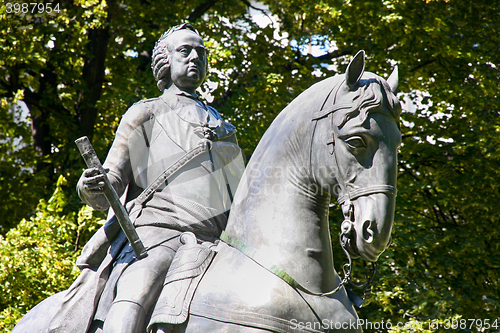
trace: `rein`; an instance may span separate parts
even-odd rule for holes
[[[377,266],[375,262],[370,262],[371,266],[369,273],[366,276],[366,282],[361,284],[357,284],[351,281],[353,265],[352,261],[351,252],[358,253],[354,237],[355,237],[354,223],[355,222],[353,201],[363,196],[380,193],[384,193],[396,196],[397,190],[395,186],[383,184],[371,186],[350,191],[347,187],[345,179],[340,169],[335,151],[335,139],[333,139],[333,149],[331,153],[334,157],[336,166],[338,171],[337,176],[339,181],[338,183],[342,191],[336,199],[341,206],[348,205],[347,214],[344,214],[344,220],[341,225],[341,233],[339,237],[340,244],[349,261],[343,265],[344,278],[342,280],[341,285],[349,283],[352,286],[357,289],[363,288],[363,299],[346,287],[346,291],[350,299],[358,308],[368,305],[371,300],[371,283],[375,275]],[[313,121],[317,121],[327,116],[329,120],[335,111],[346,108],[345,104],[323,111],[316,112],[315,115],[322,115],[313,117]],[[331,119],[332,129],[332,135],[335,136],[333,128],[333,119]]]
[[[337,287],[330,291],[325,293],[317,293],[310,290],[303,286],[287,273],[283,270],[266,259],[265,254],[263,254],[254,249],[243,242],[229,235],[224,231],[223,231],[220,237],[220,240],[234,248],[238,250],[259,265],[275,275],[284,281],[291,286],[297,289],[310,295],[317,296],[329,296],[339,291],[347,281],[342,281]]]
[[[354,206],[352,202],[360,197],[378,193],[383,193],[392,195],[396,195],[396,186],[381,184],[351,191],[347,189],[345,180],[341,172],[333,149],[330,153],[334,156],[338,171],[339,184],[343,193],[339,195],[337,200],[340,205],[349,205],[348,213],[345,215],[345,219],[341,225],[341,232],[339,239],[342,248],[349,261],[343,265],[344,278],[340,282],[333,290],[323,293],[314,292],[303,286],[285,271],[269,261],[267,256],[234,237],[228,235],[224,230],[220,237],[221,241],[238,250],[246,256],[265,269],[281,279],[294,288],[310,295],[317,296],[329,296],[336,293],[347,284],[351,285],[355,288],[364,288],[364,300],[347,288],[345,288],[348,296],[352,303],[358,307],[368,304],[371,293],[371,282],[376,272],[376,263],[372,262],[370,271],[366,277],[366,282],[361,284],[357,284],[351,281],[353,264],[351,254],[349,250],[357,251],[353,237],[354,227]],[[336,88],[335,86],[329,93],[320,110],[314,113],[311,120],[316,124],[318,120],[325,118],[329,119],[336,110],[351,108],[350,104],[343,104],[324,109],[324,106],[330,95]],[[335,143],[333,142],[328,142],[327,145]]]

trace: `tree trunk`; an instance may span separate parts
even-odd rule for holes
[[[87,44],[88,56],[85,60],[82,75],[82,81],[84,88],[81,94],[81,99],[77,106],[77,115],[80,132],[81,135],[85,135],[92,139],[93,133],[98,111],[96,107],[96,103],[101,97],[105,73],[105,62],[110,35],[109,34],[109,23],[104,26],[103,28],[91,29],[88,32],[89,43]],[[108,23],[110,19],[108,12]]]

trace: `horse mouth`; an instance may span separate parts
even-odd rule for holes
[[[378,260],[379,254],[372,253],[367,251],[365,251],[363,255],[363,259],[364,258],[369,261],[374,262]]]
[[[345,246],[347,251],[348,251],[351,256],[351,257],[355,259],[361,257],[361,255],[356,245],[356,240],[354,239],[350,239]]]
[[[360,252],[360,253],[363,258],[369,261],[373,262],[377,261],[382,252],[385,250],[385,247],[381,249],[376,246],[372,244],[365,244]]]

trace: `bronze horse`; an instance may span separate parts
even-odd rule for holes
[[[181,325],[155,324],[150,327],[153,333],[170,332],[312,332],[336,331],[359,332],[358,318],[341,280],[334,267],[328,212],[331,194],[336,195],[345,217],[342,227],[347,251],[354,257],[361,256],[370,261],[376,261],[390,241],[395,206],[397,166],[397,150],[401,140],[399,125],[400,104],[396,96],[398,81],[396,68],[387,81],[372,73],[364,72],[364,52],[360,51],[349,64],[345,75],[338,75],[324,80],[312,86],[295,99],[279,114],[263,137],[251,158],[235,195],[227,227],[217,248],[217,253],[197,288],[190,305],[188,320]],[[17,332],[23,332],[36,320],[38,332],[46,332],[56,303],[60,301],[56,295],[43,302],[28,314],[17,326]]]
[[[225,234],[229,236],[218,247],[218,253],[198,287],[191,304],[189,321],[173,332],[287,332],[360,331],[356,314],[344,288],[337,289],[341,281],[333,266],[333,255],[328,219],[328,209],[331,193],[337,194],[346,219],[342,228],[351,229],[348,249],[353,257],[361,256],[370,261],[376,261],[389,243],[395,208],[397,164],[397,150],[401,141],[399,125],[400,103],[395,95],[398,83],[396,69],[387,81],[375,74],[364,72],[364,52],[360,51],[352,60],[345,74],[333,77],[315,84],[290,103],[274,121],[260,142],[249,162],[235,197]],[[296,281],[293,288],[276,275],[284,271]]]

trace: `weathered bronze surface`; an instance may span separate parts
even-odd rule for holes
[[[160,97],[136,102],[124,115],[117,130],[114,142],[103,165],[110,183],[122,199],[137,233],[148,250],[148,257],[137,259],[113,216],[87,243],[76,263],[83,272],[68,290],[48,299],[31,311],[16,327],[15,332],[80,332],[105,330],[107,332],[132,333],[144,331],[148,323],[148,318],[162,290],[167,272],[178,249],[184,244],[179,237],[185,232],[191,232],[201,242],[214,242],[225,227],[233,196],[244,169],[242,151],[237,145],[234,126],[222,120],[218,111],[200,101],[195,92],[205,79],[207,64],[206,50],[202,39],[192,26],[185,24],[171,29],[160,38],[153,51],[152,69],[159,88],[163,93]],[[98,210],[109,209],[102,167],[85,169],[77,187],[78,193],[84,202]],[[184,255],[185,261],[192,260]]]
[[[387,81],[377,75],[364,71],[364,52],[360,51],[351,62],[345,74],[327,79],[311,87],[294,100],[274,121],[260,142],[248,164],[234,199],[226,233],[246,246],[247,250],[241,250],[222,242],[218,245],[218,252],[199,285],[192,300],[189,321],[173,332],[321,332],[325,331],[360,332],[357,315],[344,288],[331,294],[341,281],[333,266],[333,256],[328,221],[328,209],[330,194],[337,195],[350,229],[348,250],[353,257],[361,256],[370,261],[376,261],[389,243],[394,214],[397,167],[396,157],[401,138],[399,127],[400,104],[395,95],[397,88],[397,69]],[[279,269],[295,279],[307,292],[293,288],[266,268],[270,266]],[[253,259],[243,252],[250,252],[254,249]]]
[[[346,251],[353,257],[361,256],[370,261],[376,261],[389,243],[395,208],[397,150],[401,140],[399,125],[400,104],[395,95],[397,88],[397,70],[386,80],[364,70],[365,58],[363,50],[353,58],[345,74],[329,78],[314,85],[289,104],[272,123],[250,159],[236,192],[226,191],[228,197],[234,195],[227,226],[217,246],[211,245],[216,236],[195,230],[170,229],[168,246],[156,246],[161,239],[168,239],[167,233],[157,236],[139,230],[150,227],[155,215],[148,211],[148,203],[155,201],[154,196],[137,212],[137,207],[127,207],[136,221],[137,231],[150,250],[149,259],[153,268],[166,266],[177,251],[171,271],[164,275],[153,300],[144,300],[149,307],[147,317],[122,317],[120,324],[107,318],[121,318],[112,312],[115,304],[126,303],[134,296],[120,293],[120,285],[129,275],[131,283],[148,280],[145,272],[126,275],[127,270],[134,267],[132,251],[128,248],[116,250],[112,241],[108,253],[115,255],[106,267],[114,265],[96,309],[93,302],[87,303],[96,310],[93,318],[104,320],[104,332],[143,332],[146,326],[150,332],[361,332],[356,312],[334,267],[331,239],[328,221],[328,209],[331,195],[336,196],[345,216],[342,226]],[[79,330],[65,330],[64,324],[54,329],[54,319],[41,321],[36,329],[26,329],[29,322],[42,315],[57,318],[54,314],[68,296],[63,292],[44,301],[25,317],[16,332],[75,332]],[[194,202],[223,211],[225,201],[215,200],[209,184],[196,181],[196,187],[185,189]],[[103,254],[98,251],[90,251],[91,255],[79,263],[85,273],[107,275],[102,267],[109,255],[97,267],[91,254]],[[156,176],[171,163],[142,171],[134,175],[134,184],[148,184],[151,174]],[[180,82],[187,92],[197,84],[195,72],[188,69],[184,76],[192,75],[193,79]],[[122,269],[114,301],[106,288]],[[82,192],[88,183],[89,196],[99,189],[99,182],[83,180],[79,187]],[[183,202],[156,201],[156,208],[168,210]],[[78,320],[90,325],[87,316],[73,315],[65,318],[73,327]],[[221,152],[236,146],[227,144],[228,140],[213,141],[210,152],[217,152],[216,143],[221,142]],[[199,131],[208,139],[223,135],[207,129]],[[101,321],[94,320],[89,332],[101,332]],[[172,300],[173,290],[182,290],[182,303]],[[238,170],[231,157],[220,165]],[[209,227],[220,233],[226,224],[215,223]],[[102,231],[104,241],[113,229],[112,224]],[[167,95],[173,84],[159,80],[159,86],[165,85]],[[188,53],[193,54],[201,44],[191,44]],[[139,194],[133,191],[127,202],[132,204]],[[180,122],[160,122],[176,129]],[[197,260],[185,261],[179,258],[189,257],[195,252]],[[110,310],[100,303],[109,298],[111,302]],[[181,183],[184,190],[189,179],[183,178]],[[109,163],[108,168],[128,167]],[[144,102],[155,110],[155,102]],[[161,193],[175,183],[169,181]],[[98,202],[98,208],[106,208],[105,203]],[[175,84],[175,71],[171,70],[171,77]],[[218,222],[219,214],[210,217]],[[179,179],[189,173],[178,173]],[[138,156],[129,160],[143,161]],[[166,129],[157,133],[172,133]],[[91,171],[85,177],[95,177]],[[133,152],[142,152],[136,147]]]

